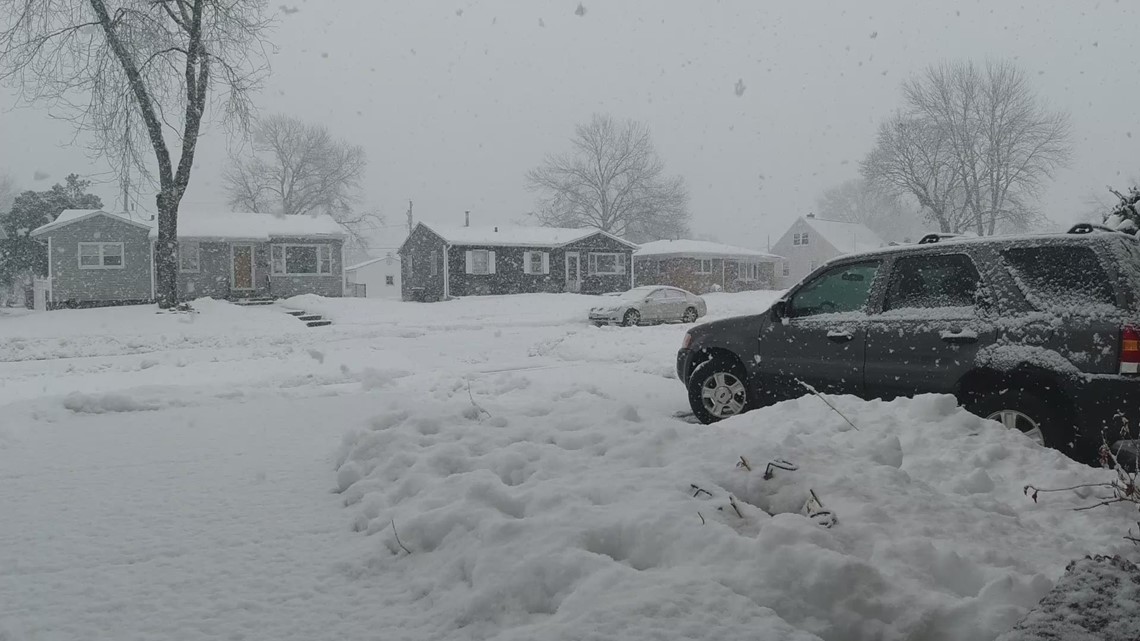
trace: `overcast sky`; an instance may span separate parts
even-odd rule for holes
[[[795,217],[809,211],[821,190],[858,175],[858,161],[869,151],[877,125],[899,106],[899,82],[926,65],[944,60],[1010,58],[1027,70],[1050,105],[1073,114],[1075,156],[1071,168],[1060,174],[1040,209],[1061,224],[1089,211],[1088,198],[1137,175],[1136,146],[1140,141],[1140,32],[1136,27],[1140,4],[1133,2],[935,2],[867,0],[856,3],[724,1],[583,0],[585,15],[577,15],[578,0],[286,0],[273,40],[272,73],[258,100],[259,110],[319,122],[365,148],[370,159],[368,197],[395,226],[403,223],[408,199],[414,200],[417,220],[458,223],[468,208],[475,224],[501,224],[525,218],[535,199],[525,188],[524,174],[550,152],[564,150],[574,126],[596,111],[647,122],[670,172],[683,175],[689,185],[694,229],[732,243],[762,248],[782,234]],[[88,158],[67,126],[39,109],[16,108],[0,113],[0,168],[26,189],[45,189],[71,171],[106,180],[106,165]],[[219,177],[226,159],[227,139],[214,127],[202,142],[185,207],[225,209]],[[117,202],[113,180],[96,189],[109,207]],[[395,227],[380,244],[398,243],[400,229]],[[12,106],[12,93],[3,93],[5,109]]]

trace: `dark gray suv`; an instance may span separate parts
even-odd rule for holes
[[[1140,424],[1140,244],[1136,237],[1081,224],[1066,234],[958,239],[930,235],[917,244],[840,257],[814,271],[763,314],[725,319],[692,328],[677,356],[677,376],[686,384],[693,413],[706,424],[758,407],[815,391],[884,399],[928,393],[953,393],[968,410],[1017,430],[1080,461],[1094,462],[1105,439],[1111,444],[1121,440],[1121,427]]]

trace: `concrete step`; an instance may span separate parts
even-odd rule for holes
[[[332,324],[332,320],[311,320],[306,322],[307,327],[316,327],[327,326]]]
[[[290,310],[285,313],[297,317],[303,316],[307,314],[308,313],[302,310]]]
[[[300,315],[296,317],[300,320],[308,322],[311,321],[319,321],[323,319],[322,315],[314,314],[309,314],[305,315]]]

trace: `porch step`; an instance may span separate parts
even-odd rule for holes
[[[286,313],[305,323],[306,327],[321,327],[331,325],[333,321],[324,319],[322,315],[309,313],[303,310],[286,310]]]
[[[246,306],[252,306],[271,305],[277,301],[272,298],[262,297],[257,298],[243,298],[234,300],[234,304]]]

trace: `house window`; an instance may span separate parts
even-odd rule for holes
[[[696,273],[701,274],[711,274],[713,267],[713,263],[712,259],[697,259],[697,268]]]
[[[429,256],[429,272],[431,276],[436,276],[438,273],[438,263],[439,263],[437,251],[432,251]]]
[[[809,234],[806,232],[802,233],[797,233],[793,234],[793,245],[798,246],[805,246],[809,244]]]
[[[186,241],[180,241],[178,244],[178,252],[179,268],[181,272],[200,272],[200,246],[198,242]]]
[[[790,266],[788,261],[783,261],[782,266],[782,275],[786,277],[790,275]]]
[[[758,264],[754,263],[746,263],[742,262],[738,264],[738,268],[739,278],[742,280],[758,280]]]
[[[332,273],[332,245],[325,245],[276,244],[272,246],[271,267],[273,275],[323,275]]]
[[[469,250],[466,254],[467,269],[466,273],[475,275],[487,275],[495,273],[495,252],[488,250]]]
[[[389,286],[394,286],[394,276],[392,275],[388,275],[385,277],[386,285]]]
[[[590,253],[588,258],[589,262],[588,268],[591,275],[618,275],[626,273],[624,255],[617,253]]]
[[[111,243],[89,242],[87,243],[79,243],[78,247],[79,265],[80,269],[121,269],[124,264],[124,243]]]
[[[534,251],[523,252],[523,271],[527,274],[545,274],[549,273],[549,256],[548,252]]]

